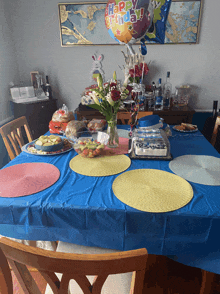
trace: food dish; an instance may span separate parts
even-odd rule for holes
[[[180,127],[178,126],[173,126],[173,128],[174,130],[179,132],[188,133],[197,132],[198,131],[198,127],[196,125],[194,129],[188,130],[184,130],[176,128],[176,127]]]
[[[65,133],[66,137],[70,138],[71,140],[74,137],[78,137],[80,132],[82,132],[85,128],[86,130],[86,124],[82,121],[73,120],[71,121],[67,124],[67,125]]]
[[[103,131],[104,128],[106,124],[106,120],[102,119],[92,119],[87,125],[87,127],[90,132],[94,132]]]
[[[66,110],[60,109],[58,110],[53,114],[52,119],[53,122],[61,122],[68,123],[70,121],[75,119],[74,116],[73,112],[69,112]]]
[[[22,147],[22,151],[23,151],[29,154],[36,155],[56,155],[64,153],[70,151],[72,149],[72,145],[71,144],[65,137],[61,137],[63,141],[63,145],[64,145],[62,149],[55,151],[50,152],[46,151],[38,150],[36,149],[34,143],[35,145],[36,140],[35,140],[32,142],[27,144]]]
[[[63,148],[63,142],[62,138],[59,137],[61,136],[53,135],[48,135],[50,136],[45,135],[43,136],[41,136],[36,140],[34,145],[35,149],[44,151],[48,152],[52,152],[60,150]]]
[[[77,144],[76,142],[74,145],[74,149],[77,153],[83,157],[88,158],[93,158],[98,156],[102,154],[102,152],[105,147],[105,145],[100,143],[95,140],[94,141],[89,139],[82,139],[84,140],[79,140]]]

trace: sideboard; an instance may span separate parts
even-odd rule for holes
[[[191,107],[187,106],[184,106],[180,107],[171,107],[173,108],[167,110],[153,111],[153,114],[159,115],[160,117],[164,119],[164,122],[170,125],[173,125],[180,124],[183,122],[188,123],[192,123],[193,116],[195,112]],[[78,120],[85,118],[89,120],[93,118],[106,118],[101,114],[98,112],[100,111],[87,107],[89,106],[83,107],[85,105],[80,105],[76,111]]]
[[[57,102],[54,98],[49,100],[45,100],[30,102],[22,103],[18,103],[12,102],[13,106],[13,113],[15,118],[21,117],[22,116],[26,116],[29,125],[34,139],[38,138],[40,136],[45,133],[49,130],[49,123],[51,119],[53,114],[57,109]]]

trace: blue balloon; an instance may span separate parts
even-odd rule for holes
[[[142,55],[146,55],[147,53],[147,49],[145,44],[145,40],[143,39],[140,40],[141,44],[141,53]]]
[[[148,30],[143,39],[143,40],[150,41],[156,43],[164,44],[166,24],[170,8],[172,0],[166,0],[164,4],[160,7],[160,13],[161,19],[156,21],[156,22],[153,21],[152,25]],[[156,6],[155,9],[157,9]]]
[[[111,29],[108,29],[108,32],[111,38],[112,38],[116,41],[120,43],[120,42],[114,35]]]

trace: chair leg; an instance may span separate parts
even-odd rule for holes
[[[0,293],[11,294],[13,294],[13,283],[10,269],[6,258],[1,249],[0,250],[0,259],[1,263],[0,264]]]
[[[214,281],[216,274],[214,273],[203,270],[202,271],[202,281],[201,285],[200,292],[199,294],[211,294],[212,292],[213,281]]]

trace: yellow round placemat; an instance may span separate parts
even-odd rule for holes
[[[126,170],[130,166],[131,162],[130,158],[125,155],[106,156],[102,157],[88,158],[83,158],[82,156],[78,155],[72,159],[69,164],[71,169],[77,173],[88,176],[97,176],[95,177],[104,176],[108,176],[117,174]]]
[[[175,210],[180,208],[184,206],[192,199],[193,195],[193,190],[190,184],[184,179],[176,175],[164,171],[152,169],[140,169],[136,170],[128,171],[118,176],[114,181],[112,186],[114,194],[119,200],[128,205],[132,207],[142,211],[158,213],[159,212],[166,212]]]

